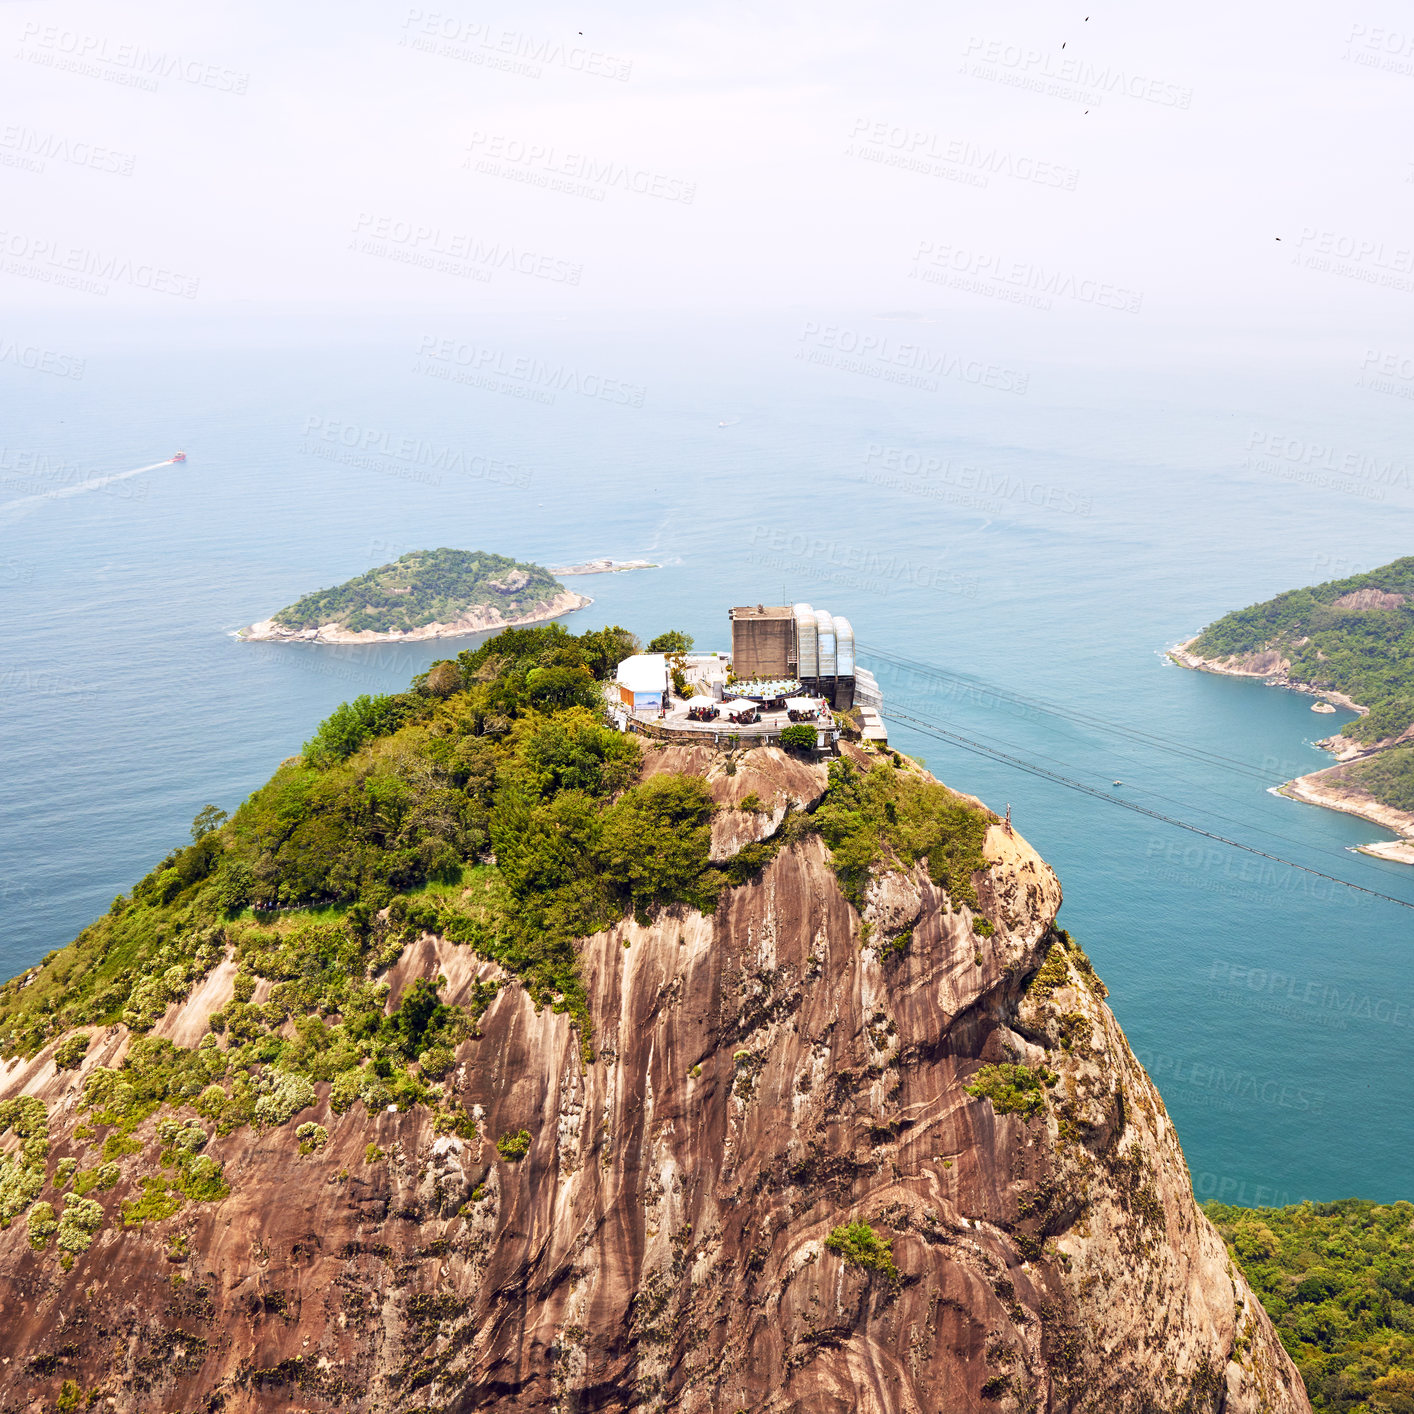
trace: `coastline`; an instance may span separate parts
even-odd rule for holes
[[[1414,865],[1414,814],[1386,805],[1369,794],[1342,782],[1339,786],[1326,779],[1343,765],[1378,754],[1379,747],[1371,748],[1338,735],[1319,740],[1316,744],[1336,757],[1336,765],[1290,780],[1272,790],[1290,799],[1355,816],[1401,836],[1399,840],[1357,846],[1357,851],[1394,862]],[[1180,667],[1222,675],[1255,679],[1311,696],[1330,704],[1366,715],[1369,709],[1344,694],[1295,681],[1288,676],[1290,663],[1273,651],[1249,657],[1237,666],[1226,665],[1190,652],[1192,638],[1168,650],[1167,656]]]
[[[1189,651],[1189,646],[1196,641],[1196,636],[1169,649],[1166,655],[1180,667],[1227,676],[1255,679],[1313,697],[1342,709],[1353,711],[1364,717],[1370,710],[1339,691],[1321,688],[1289,677],[1290,662],[1273,651],[1250,656],[1237,666],[1202,657]],[[1353,756],[1367,754],[1356,742],[1353,746]],[[1321,741],[1323,747],[1340,757],[1340,750]]]
[[[1324,779],[1340,768],[1336,766],[1285,782],[1275,792],[1291,799],[1352,815],[1377,825],[1401,836],[1400,840],[1357,846],[1358,852],[1414,866],[1414,814],[1386,805],[1358,789]]]
[[[527,626],[556,619],[593,604],[593,598],[563,589],[559,594],[528,614],[506,618],[496,607],[477,606],[450,623],[434,622],[412,630],[383,632],[371,630],[352,632],[332,624],[303,629],[290,629],[267,618],[238,631],[234,637],[245,642],[296,642],[347,645],[417,642],[465,636],[512,627]]]

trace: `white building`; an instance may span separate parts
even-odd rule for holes
[[[615,678],[620,702],[632,711],[661,708],[667,700],[668,684],[667,654],[635,654],[619,664]]]

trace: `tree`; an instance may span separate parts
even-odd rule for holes
[[[671,630],[656,636],[647,644],[647,651],[653,653],[677,654],[689,652],[695,646],[693,637],[679,630]]]
[[[194,842],[198,842],[219,827],[229,818],[227,812],[212,804],[207,804],[196,814],[191,827],[191,836]]]
[[[798,723],[786,727],[782,730],[780,740],[784,748],[794,750],[813,750],[817,744],[817,729],[808,723]]]
[[[449,660],[443,660],[434,664],[426,675],[422,685],[425,691],[431,695],[444,698],[459,690],[462,685],[461,671],[456,663]]]

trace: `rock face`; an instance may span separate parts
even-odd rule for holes
[[[1194,1199],[1177,1138],[1158,1094],[1129,1049],[1086,959],[1052,928],[1061,895],[1056,878],[1021,837],[990,827],[977,915],[952,907],[922,866],[875,881],[862,918],[840,892],[818,835],[782,849],[754,882],[726,894],[715,916],[684,911],[620,925],[582,944],[598,1057],[586,1067],[568,1019],[503,986],[449,1079],[477,1120],[477,1138],[435,1135],[425,1112],[332,1115],[323,1101],[279,1129],[213,1138],[206,1152],[224,1161],[230,1197],[127,1228],[116,1211],[156,1164],[149,1120],[105,1205],[106,1225],[66,1274],[53,1252],[32,1252],[20,1222],[0,1234],[1,1410],[51,1408],[66,1378],[113,1410],[679,1410],[694,1414],[922,1414],[926,1411],[1091,1411],[1095,1414],[1293,1414],[1310,1409],[1297,1372]],[[722,802],[757,794],[766,811],[746,813],[739,838],[757,838],[785,799],[819,800],[825,775],[772,749],[747,753],[729,776],[722,758],[673,747],[650,755],[649,768],[699,770]],[[116,1027],[76,1072],[55,1072],[48,1052],[0,1077],[0,1096],[35,1092],[50,1102],[50,1163],[81,1151],[72,1100],[85,1072],[122,1046]],[[423,937],[392,969],[395,995],[416,976],[446,974],[451,1001],[495,969],[439,938]],[[1034,1115],[1004,1113],[966,1089],[987,1063],[1022,1063],[1047,1076]],[[834,1228],[858,1220],[890,1242],[896,1275],[851,1264],[826,1244]],[[292,1129],[310,1119],[328,1128],[328,1144],[301,1157]],[[521,1158],[503,1158],[495,1141],[526,1131]]]

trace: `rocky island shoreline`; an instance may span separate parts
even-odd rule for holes
[[[244,641],[279,641],[350,645],[415,642],[469,635],[547,622],[588,606],[594,600],[564,588],[552,570],[492,553],[444,548],[412,552],[333,588],[315,591],[269,617],[237,632]]]
[[[1318,740],[1316,745],[1336,756],[1337,765],[1290,780],[1273,789],[1285,797],[1355,816],[1402,836],[1399,840],[1374,843],[1358,847],[1360,852],[1395,862],[1414,865],[1414,813],[1384,803],[1339,775],[1343,766],[1378,755],[1383,743],[1370,747],[1338,733]],[[1291,677],[1291,662],[1275,649],[1223,659],[1208,658],[1191,651],[1197,636],[1168,649],[1168,657],[1180,667],[1227,676],[1255,679],[1318,699],[1317,706],[1325,704],[1367,715],[1370,709],[1342,693]]]
[[[314,627],[290,628],[271,617],[237,631],[236,637],[251,642],[269,641],[306,642],[340,645],[413,642],[463,636],[512,627],[523,627],[553,620],[590,605],[595,601],[591,598],[565,589],[550,601],[527,613],[505,616],[495,607],[474,608],[450,622],[433,622],[414,629],[382,631],[370,630],[351,631],[334,623]]]

